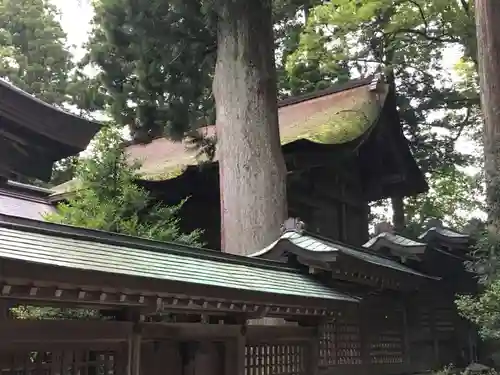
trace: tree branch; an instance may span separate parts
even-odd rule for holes
[[[458,42],[458,39],[450,37],[450,36],[443,35],[438,37],[429,35],[425,32],[420,30],[402,28],[392,33],[394,34],[407,33],[411,34],[415,34],[431,42],[444,43],[449,43]]]

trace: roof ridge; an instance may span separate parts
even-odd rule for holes
[[[328,87],[324,89],[315,91],[308,93],[292,96],[286,98],[278,101],[278,106],[279,108],[322,97],[323,96],[329,95],[352,89],[362,86],[366,85],[370,85],[374,80],[374,76],[372,75],[365,78],[352,79],[342,83],[335,83]]]
[[[17,217],[4,214],[0,214],[0,228],[43,234],[60,237],[119,246],[130,247],[135,247],[139,249],[159,254],[171,254],[182,255],[210,260],[256,267],[261,268],[265,268],[304,274],[306,274],[297,269],[288,265],[274,261],[221,252],[214,250],[196,247],[170,242],[163,242],[131,236],[73,226],[52,223],[25,218]]]
[[[4,188],[0,188],[0,196],[5,196],[7,197],[23,199],[23,200],[28,201],[39,203],[43,203],[46,204],[51,205],[50,201],[42,197],[30,195],[25,193],[14,191],[9,190]]]

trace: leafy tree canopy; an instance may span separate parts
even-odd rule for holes
[[[449,46],[461,47],[465,58],[469,58],[467,51],[475,51],[474,22],[467,1],[460,2],[447,0],[403,0],[399,1],[385,0],[331,0],[313,8],[308,24],[300,39],[300,46],[288,57],[287,68],[291,76],[298,65],[312,63],[327,66],[339,61],[347,61],[348,66],[359,74],[366,74],[382,68],[389,77],[393,75],[397,91],[397,102],[405,132],[410,141],[415,156],[424,172],[432,172],[438,168],[454,165],[468,165],[472,160],[455,149],[456,140],[467,130],[478,126],[479,121],[477,110],[479,102],[477,92],[466,91],[452,82],[443,67],[443,50]]]
[[[18,87],[48,103],[61,106],[67,99],[67,90],[73,65],[66,41],[66,36],[58,20],[58,13],[55,7],[46,0],[0,0],[0,77],[6,79]]]

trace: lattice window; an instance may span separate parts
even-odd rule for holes
[[[320,366],[331,366],[337,364],[337,355],[336,330],[336,326],[334,320],[324,325],[322,328],[319,346],[320,354],[319,352]]]
[[[111,351],[69,350],[63,350],[59,351],[0,351],[0,375],[113,375],[117,373],[116,368],[116,353]]]
[[[293,343],[281,344],[261,343],[254,345],[247,345],[245,355],[245,375],[306,375],[306,345],[303,343]]]
[[[347,313],[346,316],[339,317],[336,322],[336,356],[338,365],[345,365],[343,364],[356,365],[362,363],[361,344],[361,337],[359,321],[357,314],[352,315]]]
[[[402,311],[395,310],[389,315],[382,313],[378,313],[372,312],[372,321],[369,338],[369,356],[371,364],[399,364],[404,362],[404,354],[403,349],[404,343],[403,320]]]

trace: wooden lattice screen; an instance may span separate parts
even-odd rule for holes
[[[298,342],[274,343],[263,343],[247,344],[245,354],[245,375],[306,375],[307,371],[306,363],[307,343],[303,341]]]
[[[118,360],[117,351],[98,351],[79,349],[80,350],[63,349],[65,350],[45,351],[31,351],[27,350],[19,351],[0,351],[0,375],[114,375],[122,372],[118,368],[119,365]]]
[[[434,311],[434,318],[435,330],[439,332],[453,332],[455,328],[454,327],[454,319],[457,313],[451,308],[436,308]]]
[[[409,325],[413,328],[418,332],[418,336],[422,338],[430,338],[432,333],[432,323],[431,308],[425,306],[418,306],[412,311],[410,311],[410,320]]]
[[[403,310],[391,309],[390,312],[380,311],[370,311],[370,327],[367,333],[369,356],[371,364],[402,364],[404,361],[404,325]]]
[[[321,366],[343,365],[357,365],[362,363],[361,339],[360,322],[357,314],[346,314],[339,317],[323,326],[320,342],[320,352],[319,354]]]
[[[336,326],[335,321],[330,321],[323,326],[320,338],[319,349],[320,353],[319,354],[320,366],[332,366],[337,364],[337,353]]]

